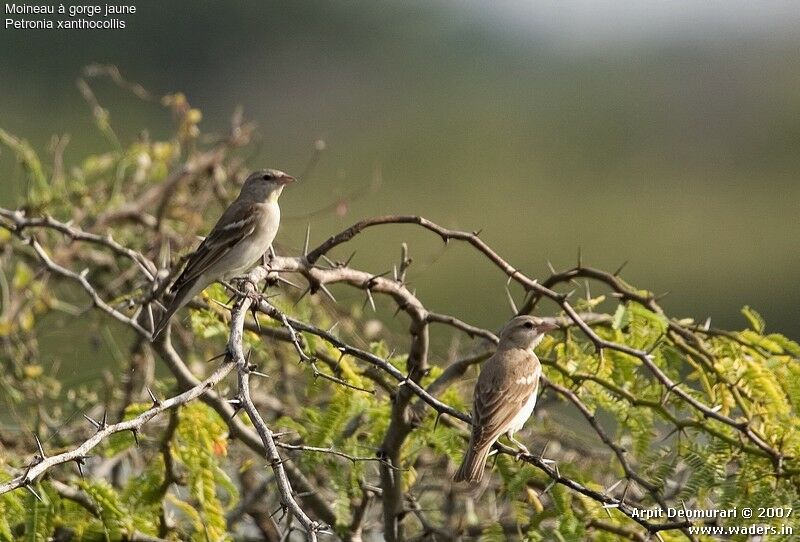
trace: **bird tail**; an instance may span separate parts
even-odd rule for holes
[[[483,476],[485,464],[491,448],[491,444],[479,449],[475,449],[470,445],[460,467],[453,478],[455,482],[463,482],[476,483],[480,482]]]
[[[189,302],[203,287],[202,280],[196,279],[183,285],[175,292],[175,293],[164,314],[162,315],[154,329],[152,337],[154,341],[166,328],[170,320],[175,313]]]

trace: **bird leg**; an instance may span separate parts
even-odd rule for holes
[[[521,450],[515,455],[515,459],[518,460],[520,459],[522,455],[530,455],[530,452],[524,444],[515,439],[514,435],[514,431],[508,431],[507,436],[512,443],[517,446]]]

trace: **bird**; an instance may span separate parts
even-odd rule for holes
[[[514,438],[514,434],[521,429],[532,413],[536,402],[541,372],[541,365],[533,350],[542,340],[547,332],[557,328],[555,324],[532,315],[515,316],[502,329],[496,351],[484,364],[475,387],[472,411],[472,427],[469,445],[460,467],[454,476],[454,481],[476,483],[481,481],[486,461],[492,447],[499,437],[506,433],[510,440],[527,454],[527,448]]]
[[[196,295],[216,280],[223,280],[239,276],[253,266],[270,248],[279,228],[280,220],[280,209],[278,200],[285,186],[295,181],[294,177],[276,169],[261,169],[253,172],[247,177],[236,200],[226,209],[208,235],[189,257],[184,269],[169,291],[175,294],[155,327],[152,336],[154,340],[164,331],[174,313],[184,306]]]

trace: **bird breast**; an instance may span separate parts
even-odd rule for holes
[[[263,219],[258,221],[255,229],[252,234],[232,247],[229,254],[230,261],[240,264],[225,273],[225,278],[230,278],[242,275],[254,265],[270,247],[277,233],[280,220],[280,210],[277,203],[258,204],[259,210],[263,215]]]
[[[535,407],[537,396],[536,389],[522,407],[510,422],[509,424],[509,428],[513,433],[521,430],[524,425],[531,416]]]

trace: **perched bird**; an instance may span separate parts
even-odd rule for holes
[[[280,211],[278,200],[284,187],[295,180],[292,176],[274,169],[265,169],[251,173],[244,183],[236,200],[227,208],[209,234],[189,258],[185,268],[170,290],[174,295],[153,333],[153,340],[164,330],[173,314],[185,305],[196,295],[216,280],[227,279],[243,274],[268,251],[277,233],[280,221]]]
[[[541,341],[546,333],[558,327],[537,317],[527,316],[513,317],[502,330],[496,352],[484,364],[475,387],[472,414],[472,430],[469,445],[461,465],[454,477],[454,481],[479,482],[482,478],[487,457],[494,443],[501,435],[506,434],[511,441],[527,453],[527,449],[514,438],[514,433],[521,429],[532,413],[535,405],[541,371],[541,365],[533,350]]]

